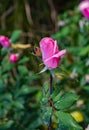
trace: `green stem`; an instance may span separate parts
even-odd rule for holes
[[[50,96],[52,93],[53,89],[52,84],[53,78],[51,74],[50,75]]]
[[[53,78],[51,74],[50,75],[50,96],[52,93],[53,89],[52,84]],[[48,130],[52,130],[52,116],[50,116],[50,123],[48,129]],[[52,107],[52,104],[50,102],[50,107]]]

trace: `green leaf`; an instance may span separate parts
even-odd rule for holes
[[[72,117],[70,114],[66,113],[59,111],[61,112],[57,112],[56,115],[59,119],[59,124],[60,122],[60,121],[66,126],[70,129],[67,130],[83,130]]]
[[[58,85],[57,89],[56,87],[51,96],[51,98],[55,98],[55,95],[56,97],[59,93],[61,89],[61,85],[60,88]]]
[[[67,126],[66,126],[60,121],[58,125],[56,130],[69,130]]]
[[[85,85],[87,86],[83,86],[82,88],[87,91],[89,91],[89,85]]]
[[[22,32],[21,30],[17,30],[13,31],[13,32],[10,39],[12,43],[16,42],[20,37]]]
[[[15,65],[15,64],[10,63],[8,59],[7,58],[3,58],[2,63],[1,61],[1,65],[4,67],[2,67],[2,71],[5,71],[3,72],[8,71],[9,71],[13,69]]]
[[[29,61],[29,58],[25,56],[26,57],[22,57],[24,58],[20,59],[18,63],[21,64],[25,63]]]
[[[42,112],[42,116],[43,122],[47,125],[49,125],[50,121],[50,117],[52,114],[52,108],[50,107],[48,107],[46,111],[43,113]]]
[[[5,123],[4,124],[0,124],[0,130],[5,130],[10,128],[14,122],[13,120],[10,120]]]
[[[76,94],[72,93],[65,93],[67,94],[63,94],[61,97],[60,95],[53,99],[54,105],[56,109],[61,109],[59,110],[64,109],[65,109],[71,106],[78,98],[78,96]]]
[[[62,30],[58,32],[57,33],[52,35],[53,38],[57,40],[61,37],[63,36],[67,36],[70,32],[69,26],[64,27],[66,28],[62,28]]]
[[[19,101],[13,101],[12,104],[12,106],[18,109],[24,109],[24,105]]]
[[[42,102],[41,100],[42,104],[42,105],[46,105],[47,102],[48,104],[48,98],[42,98]]]
[[[4,56],[8,53],[8,49],[6,48],[2,48],[1,53],[2,56]]]
[[[50,85],[46,84],[43,89],[43,97],[47,97],[48,98],[50,94],[49,93],[49,86]]]
[[[23,85],[20,90],[16,93],[16,97],[19,96],[27,94],[30,94],[35,92],[39,89],[38,88],[32,87],[26,86],[28,85]]]
[[[31,130],[39,130],[35,128],[38,128],[41,124],[42,126],[42,122],[40,118],[39,118],[35,120],[29,125],[30,126],[26,129]]]
[[[7,101],[11,102],[12,100],[12,95],[9,93],[5,93],[5,94],[1,96],[1,100],[3,101]]]
[[[28,74],[28,70],[25,66],[21,65],[18,66],[18,70],[20,74],[20,75],[24,75]]]
[[[5,85],[3,81],[1,79],[0,82],[0,90],[6,87],[5,86]]]
[[[85,46],[87,47],[83,47],[83,49],[81,49],[79,54],[80,56],[84,56],[89,53],[89,46]]]
[[[1,103],[0,104],[0,119],[6,116],[7,112],[7,111],[6,107],[2,107],[4,106],[3,102]],[[6,105],[6,104],[5,103],[5,105]]]

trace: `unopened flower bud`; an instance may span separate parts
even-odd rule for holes
[[[4,36],[0,36],[0,44],[5,48],[9,48],[10,46],[10,39],[9,38]]]
[[[39,47],[35,47],[35,54],[38,56],[42,55],[41,54],[40,48]]]
[[[10,60],[12,63],[16,63],[17,62],[19,58],[17,54],[11,54],[10,56]]]
[[[79,9],[85,17],[85,18],[89,20],[89,0],[84,0],[81,2],[80,3],[78,7]]]

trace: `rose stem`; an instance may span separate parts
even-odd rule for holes
[[[51,74],[50,75],[50,96],[52,93],[53,89],[52,84],[53,78]],[[48,130],[52,130],[52,117],[50,115],[50,123],[48,129]],[[52,107],[52,104],[50,102],[50,107]]]

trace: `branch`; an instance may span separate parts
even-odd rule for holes
[[[27,19],[30,25],[33,25],[33,21],[31,16],[31,12],[30,5],[27,0],[24,0],[25,6],[25,8]]]
[[[58,28],[57,23],[57,13],[55,9],[54,4],[52,0],[48,0],[48,3],[50,7],[51,11],[51,18],[55,26],[55,30],[56,29]]]
[[[2,14],[1,19],[1,26],[4,31],[6,27],[6,17],[14,10],[14,6],[13,8],[12,6]]]

